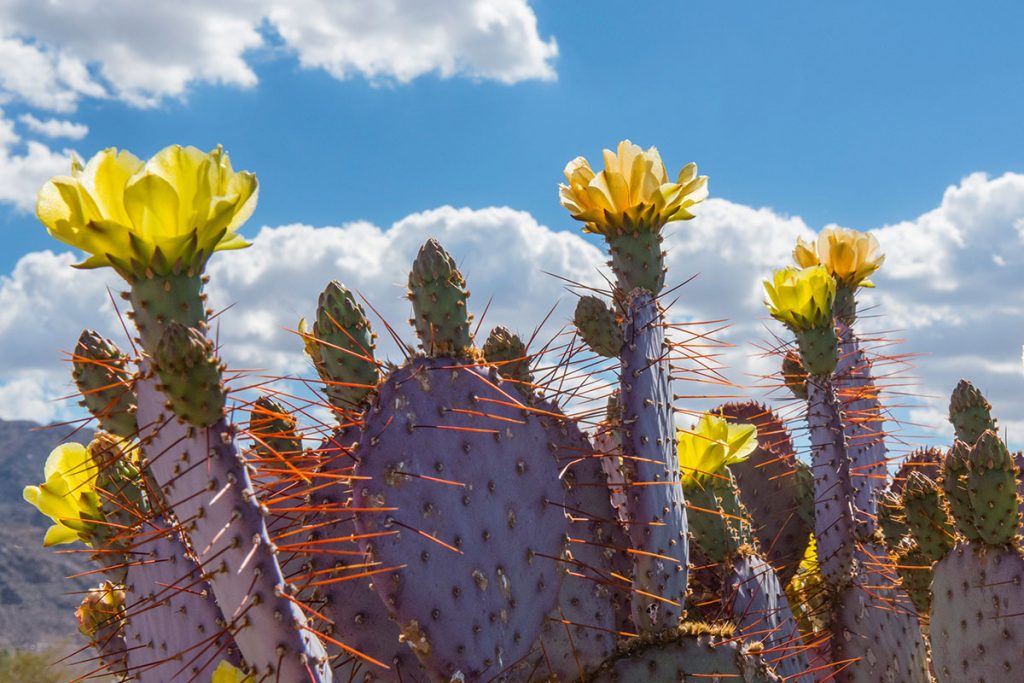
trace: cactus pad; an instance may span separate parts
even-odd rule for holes
[[[779,579],[772,567],[756,555],[745,554],[736,558],[732,565],[732,572],[726,582],[724,599],[729,605],[729,610],[738,633],[748,644],[760,640],[767,650],[766,659],[773,664],[775,671],[786,680],[801,683],[811,683],[813,676],[808,673],[809,667],[803,653],[800,632]]]
[[[782,366],[782,376],[786,386],[796,398],[803,400],[807,400],[807,372],[797,351],[790,349],[786,353],[783,359]]]
[[[176,533],[158,519],[154,528],[145,528],[146,539],[134,546],[134,563],[129,566],[125,582],[125,610],[128,617],[124,632],[128,656],[128,669],[140,683],[161,683],[174,680],[210,680],[216,661],[225,656],[232,664],[239,664],[238,653],[221,614],[198,567],[191,559]]]
[[[617,642],[616,632],[630,632],[630,585],[627,579],[632,563],[627,553],[629,542],[624,530],[618,522],[608,494],[608,483],[601,464],[606,458],[595,456],[593,447],[573,421],[563,421],[559,426],[562,445],[556,453],[566,491],[566,512],[569,518],[569,554],[562,568],[567,572],[562,582],[557,606],[550,612],[541,636],[535,675],[556,676],[559,681],[569,681],[595,669],[616,650]],[[544,400],[535,404],[541,409],[554,412],[558,409]]]
[[[838,588],[845,584],[854,573],[855,525],[852,503],[853,495],[849,472],[849,462],[843,433],[839,403],[829,382],[813,377],[808,383],[809,398],[807,411],[814,480],[815,502],[815,536],[821,573],[829,585]]]
[[[747,683],[781,683],[782,679],[772,671],[758,652],[761,648],[750,648],[735,640],[708,635],[669,634],[660,638],[638,639],[627,644],[594,675],[583,679],[582,683],[631,683],[641,681],[648,683],[697,683],[720,680]]]
[[[632,548],[640,552],[634,555],[634,583],[633,620],[641,632],[674,627],[682,614],[687,584],[688,535],[685,502],[680,483],[680,471],[675,439],[674,412],[662,316],[656,299],[648,292],[638,289],[629,295],[620,362],[620,396],[623,458],[631,463],[632,480],[625,493],[630,520],[629,533]]]
[[[1021,516],[1017,491],[1017,477],[1019,472],[1013,458],[1000,438],[992,431],[986,431],[979,438],[970,452],[966,483],[971,503],[974,509],[974,520],[982,540],[991,545],[1009,544],[1021,530]]]
[[[580,298],[576,307],[573,321],[582,339],[593,352],[604,357],[617,357],[623,345],[622,331],[617,321],[614,313],[599,297],[587,295]]]
[[[373,561],[402,570],[374,579],[374,587],[402,629],[402,635],[428,669],[439,676],[490,677],[515,664],[529,652],[558,596],[560,579],[559,563],[566,533],[563,494],[552,452],[559,447],[558,419],[532,412],[499,386],[496,370],[462,365],[452,358],[417,359],[396,370],[380,388],[375,403],[368,409],[358,448],[355,475],[368,478],[355,484],[353,502],[356,508],[378,510],[356,513],[356,526]]]
[[[991,405],[980,391],[972,383],[962,378],[952,392],[949,408],[949,420],[953,424],[956,434],[956,438],[972,446],[986,430],[996,430],[996,422],[991,414]]]
[[[932,651],[935,673],[939,683],[988,683],[996,681],[1016,681],[1024,679],[1024,622],[1021,617],[1021,606],[1024,602],[1024,587],[1020,578],[1024,575],[1024,560],[1017,550],[986,547],[972,548],[973,543],[959,546],[934,566],[931,624]]]
[[[210,426],[223,416],[226,395],[220,379],[220,360],[215,356],[213,344],[196,327],[186,327],[172,320],[165,328],[154,357],[161,383],[161,389],[166,397],[170,407],[178,417],[190,424],[200,427]]]
[[[921,553],[933,562],[942,558],[954,546],[955,536],[952,523],[944,506],[938,486],[929,478],[919,472],[912,472],[908,478],[904,493],[903,501],[907,525],[912,536]]]
[[[72,375],[76,385],[82,394],[82,403],[97,419],[104,430],[125,438],[133,437],[137,429],[135,414],[135,398],[128,385],[127,358],[113,342],[90,330],[83,330],[74,351]]]
[[[975,511],[971,501],[967,483],[968,463],[971,447],[963,441],[955,440],[942,462],[942,486],[951,512],[958,531],[971,541],[981,541],[975,517]]]
[[[521,338],[504,327],[498,326],[492,329],[482,348],[484,356],[488,363],[494,364],[503,378],[519,383],[520,394],[529,395],[532,391],[533,376],[529,367],[530,361],[526,347]]]
[[[467,312],[466,301],[469,295],[464,278],[452,258],[432,237],[420,249],[415,259],[408,280],[408,296],[412,303],[414,317],[410,321],[415,328],[425,355],[432,357],[465,355],[471,344],[469,326],[472,317]]]
[[[369,322],[363,310],[349,290],[336,281],[331,281],[320,294],[313,332],[316,340],[311,342],[309,353],[319,355],[319,365],[314,357],[314,363],[326,384],[325,392],[334,406],[343,410],[352,410],[359,406],[379,380],[379,371],[374,358],[375,343]]]
[[[151,377],[137,382],[138,416],[145,467],[185,531],[210,584],[219,607],[231,625],[241,654],[258,676],[277,677],[281,680],[326,683],[332,680],[322,645],[309,630],[301,609],[283,595],[287,588],[253,491],[248,468],[240,458],[231,429],[222,419],[206,430],[184,424],[164,408],[165,397],[157,389]]]
[[[655,295],[661,292],[664,286],[666,270],[662,248],[662,235],[660,231],[640,230],[606,235],[606,239],[611,257],[610,265],[617,278],[617,287],[621,292],[626,293],[638,288]]]
[[[878,498],[887,478],[887,451],[885,440],[883,407],[879,398],[879,388],[873,377],[871,361],[860,346],[860,341],[849,326],[840,323],[840,358],[834,373],[834,384],[843,414],[855,508],[860,512],[859,521],[872,527]]]
[[[879,681],[898,681],[902,683],[929,683],[927,649],[920,630],[917,614],[907,594],[895,584],[895,577],[878,568],[889,563],[885,550],[872,544],[865,544],[857,550],[856,560],[861,567],[855,582],[849,585],[837,596],[832,627],[832,655],[835,662],[854,661],[837,673],[832,680],[842,683],[875,683]]]

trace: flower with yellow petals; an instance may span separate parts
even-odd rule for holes
[[[243,672],[231,664],[226,660],[221,660],[212,675],[211,683],[254,683],[254,679]]]
[[[679,430],[677,450],[684,486],[696,484],[700,485],[724,470],[727,465],[745,460],[757,448],[757,431],[755,425],[730,423],[725,418],[705,413],[691,431]]]
[[[881,253],[878,241],[872,234],[850,229],[835,227],[823,229],[815,242],[806,242],[799,237],[793,253],[794,261],[803,268],[815,265],[823,265],[836,280],[839,285],[853,289],[859,286],[868,287],[875,286],[867,279],[884,264],[885,256]]]
[[[596,175],[585,158],[578,157],[567,164],[564,171],[568,184],[560,184],[560,201],[574,218],[585,223],[584,231],[606,235],[622,232],[646,231],[657,232],[669,222],[694,218],[690,208],[707,197],[707,176],[697,176],[697,165],[691,162],[681,170],[675,182],[670,182],[664,165],[657,149],[652,147],[645,151],[627,139],[618,144],[617,153],[603,149],[605,169]]]
[[[824,266],[818,265],[801,269],[786,267],[775,272],[772,279],[764,281],[764,286],[768,299],[766,303],[771,315],[794,331],[799,332],[832,326],[832,308],[836,293],[836,282]]]
[[[26,486],[23,491],[24,499],[50,518],[55,524],[47,530],[43,543],[45,547],[81,540],[91,546],[91,532],[94,527],[93,521],[100,519],[100,501],[96,491],[98,469],[85,446],[75,443],[67,443],[59,446],[50,453],[44,466],[45,482],[37,486]]]
[[[70,175],[54,177],[44,185],[37,196],[37,215],[52,236],[91,255],[79,265],[81,269],[111,266],[130,282],[139,278],[201,270],[213,251],[243,248],[249,245],[236,231],[254,211],[259,187],[254,174],[234,171],[227,154],[219,147],[207,154],[194,147],[174,145],[163,149],[145,163],[127,151],[108,148],[96,154],[84,165],[74,159]]]

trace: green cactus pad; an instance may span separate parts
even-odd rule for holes
[[[186,327],[196,327],[202,329],[206,322],[205,296],[202,292],[205,279],[203,275],[182,273],[177,275],[158,276],[133,282],[128,297],[133,309],[129,315],[133,320],[139,332],[143,347],[148,353],[153,354],[159,343],[166,325],[175,321]]]
[[[806,384],[807,380],[807,371],[804,366],[800,356],[795,350],[788,350],[784,358],[782,365],[782,374],[785,385],[792,393],[796,398],[806,401],[808,397]]]
[[[893,552],[896,563],[896,570],[900,577],[903,588],[910,598],[919,614],[928,614],[931,606],[931,587],[933,576],[932,566],[935,560],[925,555],[915,544],[905,539]]]
[[[961,378],[951,395],[949,410],[949,420],[953,424],[956,434],[956,438],[965,442],[969,445],[973,445],[986,430],[996,430],[996,422],[991,414],[991,405],[977,388],[967,380]]]
[[[903,501],[895,491],[885,490],[878,503],[877,514],[878,525],[886,545],[892,552],[909,532],[903,506]]]
[[[814,484],[814,477],[810,466],[802,462],[797,462],[794,471],[794,477],[796,485],[796,497],[797,505],[796,512],[804,523],[809,529],[814,529],[815,511]]]
[[[277,402],[266,396],[262,396],[255,402],[250,410],[249,433],[254,442],[253,448],[255,455],[268,460],[278,460],[294,456],[302,453],[302,439],[296,432],[296,419],[291,415]]]
[[[587,295],[580,298],[575,309],[574,322],[582,339],[593,352],[604,357],[617,357],[624,343],[621,327],[616,320],[614,312],[599,298],[595,296]]]
[[[469,293],[464,279],[452,258],[432,237],[420,249],[415,259],[408,280],[408,297],[412,303],[414,316],[410,321],[415,328],[422,348],[427,357],[466,356],[471,343],[469,325],[472,318],[468,313],[466,303]]]
[[[133,436],[137,430],[135,415],[135,398],[128,384],[127,357],[114,343],[91,330],[83,330],[74,351],[72,376],[83,398],[81,402],[99,422],[102,429],[125,438]]]
[[[687,519],[694,544],[707,559],[716,564],[724,562],[726,558],[738,549],[739,544],[722,512],[720,502],[713,488],[708,485],[695,485],[683,487],[687,503]]]
[[[696,683],[716,680],[755,683],[781,682],[781,678],[773,672],[758,653],[759,648],[753,648],[735,640],[709,635],[684,635],[680,633],[670,633],[659,637],[629,641],[594,674],[581,680],[585,683],[639,682],[652,683]]]
[[[823,377],[829,376],[834,370],[838,361],[838,339],[834,328],[829,324],[828,326],[795,332],[802,363],[808,374]]]
[[[918,471],[935,481],[939,481],[941,473],[941,465],[944,455],[938,448],[927,447],[916,450],[904,459],[889,485],[891,490],[901,497],[907,480],[911,472]]]
[[[185,326],[172,320],[165,328],[154,358],[162,389],[172,411],[185,422],[200,427],[210,426],[223,416],[226,396],[221,380],[220,360],[215,356],[213,344],[197,328]]]
[[[1000,545],[1012,542],[1021,529],[1021,517],[1016,485],[1018,470],[1005,445],[993,431],[985,431],[971,450],[966,482],[978,532],[984,542],[991,545]]]
[[[922,555],[931,562],[938,561],[953,548],[955,541],[955,534],[939,489],[935,482],[922,473],[915,471],[908,476],[903,498],[905,517],[909,531]]]
[[[835,299],[833,305],[833,312],[836,319],[848,326],[852,325],[856,320],[856,300],[855,293],[856,287],[850,287],[837,283]]]
[[[941,484],[956,526],[957,530],[973,543],[982,541],[977,528],[974,509],[969,495],[966,478],[970,453],[970,446],[958,439],[949,450],[942,462],[942,475]]]
[[[664,288],[666,270],[662,248],[662,236],[659,232],[638,231],[605,236],[611,257],[610,264],[617,279],[617,287],[620,292],[627,294],[638,287],[656,295]]]
[[[378,382],[380,373],[374,357],[375,338],[366,315],[349,290],[336,281],[330,281],[320,296],[313,331],[316,340],[311,343],[309,353],[319,353],[319,365],[314,357],[314,364],[326,384],[325,392],[333,405],[342,410],[356,410]]]
[[[504,327],[498,326],[493,328],[483,346],[482,351],[487,362],[496,365],[499,373],[502,377],[518,383],[518,387],[523,394],[531,394],[533,389],[533,377],[529,367],[530,359],[527,353],[526,347],[521,338]]]

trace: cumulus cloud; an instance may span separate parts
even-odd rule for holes
[[[17,119],[31,131],[47,137],[62,137],[76,140],[80,140],[88,134],[88,126],[70,121],[51,118],[42,120],[31,114],[22,114]]]
[[[249,87],[258,81],[250,63],[251,51],[282,46],[281,52],[294,54],[304,67],[323,69],[338,78],[360,75],[375,80],[406,82],[429,72],[445,78],[460,75],[509,83],[532,79],[552,79],[555,75],[551,62],[557,54],[556,42],[539,36],[536,17],[526,0],[458,0],[442,3],[402,0],[384,3],[367,3],[354,0],[227,0],[218,4],[191,0],[172,3],[140,3],[129,0],[83,0],[73,3],[45,3],[32,0],[14,0],[0,4],[0,98],[17,98],[35,107],[70,112],[81,97],[114,96],[137,106],[154,106],[164,98],[181,96],[192,82]]]
[[[30,140],[22,145],[23,149],[19,151],[19,144],[22,140],[15,130],[13,122],[5,118],[2,110],[0,110],[0,202],[8,202],[20,211],[31,211],[34,207],[36,194],[41,186],[52,176],[68,172],[70,160],[71,151],[66,149],[59,152],[38,141]]]
[[[562,281],[544,274],[543,270],[592,286],[602,286],[603,253],[575,232],[554,232],[528,215],[505,207],[475,210],[446,207],[411,215],[386,229],[360,221],[332,228],[295,225],[263,228],[248,250],[219,255],[211,261],[211,303],[218,309],[235,304],[220,317],[219,337],[227,360],[233,367],[264,368],[271,373],[312,375],[293,333],[299,318],[313,316],[317,295],[328,280],[337,279],[366,296],[407,342],[412,340],[404,291],[409,265],[423,240],[436,236],[460,263],[472,289],[471,310],[478,315],[493,296],[483,329],[502,323],[529,334],[556,300],[561,299],[546,336],[569,320],[575,300]],[[1008,174],[995,178],[974,174],[946,191],[937,207],[918,218],[881,227],[876,231],[887,251],[887,264],[874,279],[879,289],[863,292],[860,330],[881,355],[916,354],[907,366],[879,363],[889,389],[886,398],[904,424],[902,435],[944,440],[950,431],[943,417],[949,392],[961,376],[971,378],[993,402],[996,414],[1018,444],[1024,433],[1024,394],[1021,389],[1020,345],[1024,337],[1024,289],[1021,285],[1024,245],[1017,232],[1024,215],[1024,175]],[[725,351],[726,377],[737,383],[758,384],[758,376],[777,372],[775,359],[765,358],[760,345],[787,334],[764,313],[760,281],[773,269],[789,263],[795,237],[812,237],[815,232],[800,219],[713,198],[700,207],[698,219],[671,227],[665,245],[669,253],[670,287],[699,275],[674,293],[673,322],[728,320],[733,324],[715,335],[734,347]],[[69,349],[83,326],[90,324],[124,339],[105,292],[108,274],[69,270],[70,256],[45,252],[24,256],[12,274],[0,280],[0,346],[9,350],[0,369],[0,392],[16,383],[45,377],[46,387],[61,386],[66,368],[57,363],[54,340]],[[375,319],[384,355],[399,360],[401,354]],[[905,340],[903,344],[885,346],[881,340]],[[1006,265],[994,266],[992,256],[997,254]],[[704,386],[695,393],[718,393]],[[676,393],[690,393],[683,384]]]

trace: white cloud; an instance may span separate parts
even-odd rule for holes
[[[211,263],[211,303],[218,308],[236,304],[223,315],[219,337],[232,367],[262,367],[274,374],[312,374],[292,333],[300,317],[311,318],[319,291],[333,277],[365,295],[407,342],[413,339],[407,323],[409,304],[403,297],[408,268],[419,246],[428,236],[436,236],[460,263],[472,290],[471,310],[479,316],[490,296],[494,298],[482,330],[501,323],[528,334],[560,297],[549,334],[568,321],[575,301],[562,282],[541,272],[548,271],[582,283],[601,284],[602,252],[574,232],[552,232],[529,215],[506,208],[471,210],[446,207],[409,216],[387,229],[361,222],[320,229],[298,224],[260,230],[251,249],[216,256]],[[946,437],[949,428],[943,420],[949,392],[961,376],[970,378],[985,392],[1017,447],[1024,441],[1024,397],[1020,359],[1024,328],[1024,245],[1014,233],[1024,215],[1024,175],[1009,174],[996,178],[974,175],[946,191],[938,207],[916,219],[883,227],[877,232],[886,236],[887,264],[875,278],[879,289],[863,293],[861,331],[880,354],[916,354],[902,370],[890,362],[878,365],[890,389],[886,398],[906,421],[902,434]],[[715,335],[736,347],[725,352],[729,380],[755,385],[759,376],[776,372],[776,360],[763,357],[757,345],[785,332],[764,313],[760,282],[773,269],[787,264],[794,238],[814,234],[802,220],[721,200],[708,200],[696,220],[674,226],[667,240],[672,287],[699,271],[700,276],[671,295],[679,298],[671,316],[678,322],[730,319],[733,326]],[[81,328],[89,323],[121,340],[123,336],[106,299],[104,273],[73,271],[70,256],[44,252],[24,256],[11,276],[0,280],[0,347],[5,348],[0,387],[44,373],[51,386],[62,386],[67,368],[56,362],[55,347],[71,348]],[[384,355],[401,359],[384,328],[375,320]],[[1006,267],[992,267],[993,251],[1006,260]],[[881,338],[906,340],[902,345],[881,346]],[[729,393],[702,386],[697,393]],[[892,239],[897,231],[915,242]],[[937,276],[948,279],[941,288],[934,285]],[[680,384],[676,393],[695,393]]]
[[[41,142],[32,140],[25,142],[23,151],[16,151],[21,139],[15,130],[12,122],[4,117],[3,111],[0,109],[0,202],[12,203],[20,211],[30,211],[34,209],[36,195],[40,187],[52,176],[69,172],[71,150],[57,152]]]
[[[288,3],[274,3],[267,13],[270,22],[304,66],[324,69],[338,79],[358,74],[374,79],[382,78],[405,82],[434,71],[442,77],[461,75],[513,83],[528,79],[554,79],[555,73],[550,61],[558,54],[554,39],[544,41],[539,37],[535,14],[523,0],[458,0],[453,2],[435,3],[416,1],[379,3],[327,2],[320,0],[298,0]]]
[[[70,121],[51,118],[42,120],[31,114],[22,114],[18,118],[30,131],[48,137],[63,137],[75,140],[80,140],[88,134],[88,126]]]
[[[16,98],[32,106],[55,111],[66,112],[74,110],[80,96],[102,97],[106,91],[92,79],[82,62],[51,49],[44,48],[35,43],[5,34],[16,29],[14,25],[7,23],[7,14],[13,11],[14,7],[5,4],[0,10],[0,42],[0,104]]]
[[[541,39],[535,16],[526,0],[456,0],[440,3],[405,0],[366,3],[353,0],[228,0],[213,4],[196,0],[140,3],[129,0],[84,0],[62,3],[13,0],[0,4],[0,101],[18,99],[36,107],[64,112],[73,110],[79,98],[112,95],[137,106],[154,106],[164,98],[182,96],[193,82],[248,87],[258,82],[250,62],[251,51],[271,48],[270,34],[276,34],[286,53],[294,54],[304,67],[323,69],[339,79],[359,75],[375,80],[405,82],[432,72],[442,77],[463,76],[513,83],[529,79],[554,79],[551,62],[558,53],[554,39]]]

